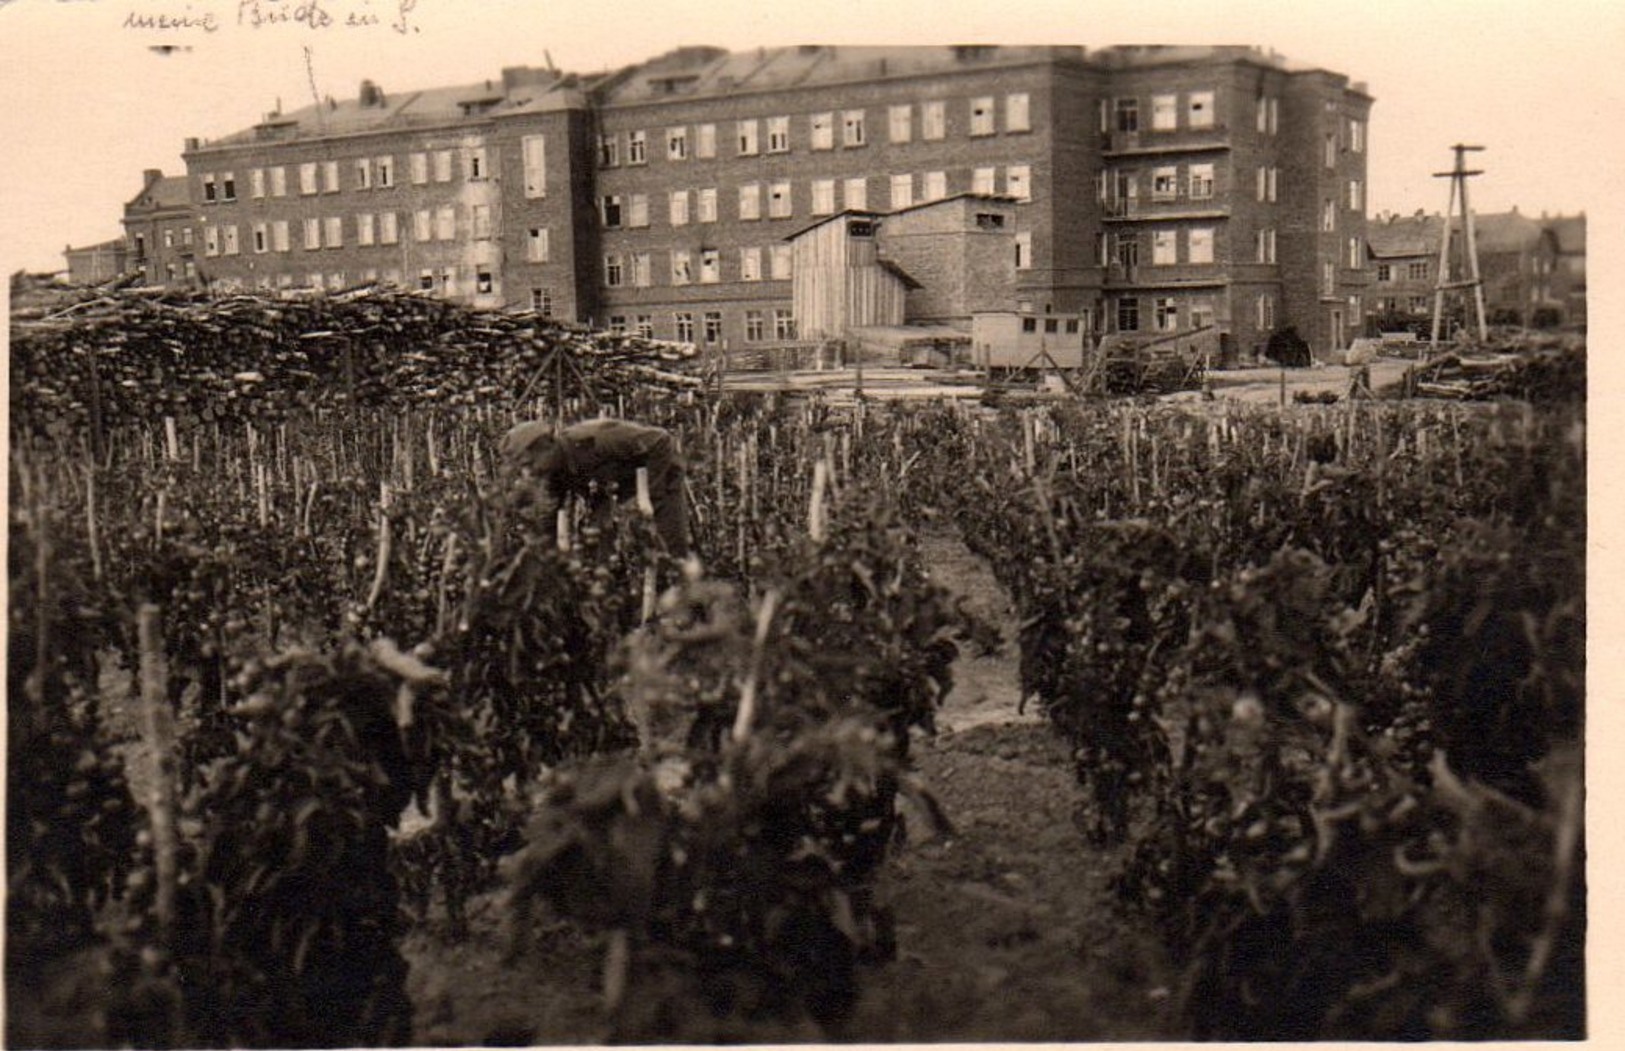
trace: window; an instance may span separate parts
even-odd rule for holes
[[[773,218],[784,218],[792,215],[792,190],[791,183],[787,181],[771,183],[768,193],[769,216]]]
[[[1188,127],[1199,129],[1211,128],[1215,126],[1215,93],[1210,90],[1190,93],[1188,97]]]
[[[436,151],[433,156],[433,174],[435,182],[449,182],[452,178],[452,170],[453,152],[448,149]]]
[[[969,103],[970,132],[971,136],[983,136],[995,134],[994,98],[992,96],[972,98]]]
[[[239,251],[239,242],[238,227],[234,222],[223,226],[223,253],[228,256],[237,255]]]
[[[273,251],[283,253],[290,251],[290,228],[287,220],[274,220],[271,225],[271,236]]]
[[[890,177],[890,205],[892,210],[897,210],[909,207],[913,204],[913,175],[908,173],[895,174]]]
[[[740,248],[740,263],[741,281],[758,281],[762,279],[760,247],[752,246]]]
[[[703,333],[704,341],[708,344],[715,344],[721,341],[722,335],[722,316],[720,312],[708,311],[703,314]]]
[[[1151,196],[1155,200],[1168,200],[1176,197],[1178,190],[1178,172],[1176,167],[1168,166],[1155,168],[1152,174]]]
[[[1155,230],[1152,235],[1152,265],[1171,265],[1177,263],[1177,230]]]
[[[409,155],[409,175],[411,183],[415,185],[421,185],[428,182],[428,158],[426,153],[418,152]]]
[[[320,248],[321,232],[320,219],[311,217],[304,219],[302,224],[303,234],[303,247],[307,250],[312,250]]]
[[[1117,234],[1115,244],[1117,263],[1126,270],[1131,270],[1137,267],[1139,255],[1138,249],[1139,245],[1138,238],[1132,234]]]
[[[494,281],[492,273],[485,264],[479,264],[476,270],[476,294],[490,295],[494,290]]]
[[[712,123],[697,125],[696,130],[695,155],[701,159],[710,159],[716,157],[716,125]]]
[[[1273,264],[1277,262],[1276,249],[1276,232],[1272,227],[1256,231],[1256,261],[1265,264]]]
[[[489,240],[492,234],[490,205],[485,204],[473,204],[471,208],[472,234],[476,240]]]
[[[842,138],[843,147],[859,147],[866,144],[865,111],[860,109],[843,111]]]
[[[636,229],[648,226],[648,193],[633,193],[626,200],[626,225]]]
[[[1011,93],[1005,97],[1005,131],[1010,132],[1024,132],[1030,130],[1030,97],[1028,93]]]
[[[792,248],[789,244],[780,244],[771,245],[770,272],[771,280],[789,280],[792,275],[793,262],[792,257]]]
[[[1336,227],[1336,201],[1329,198],[1323,202],[1322,219],[1321,227],[1323,231],[1328,232],[1334,231]]]
[[[678,312],[673,315],[677,342],[694,343],[695,327],[693,314],[688,312]]]
[[[1139,303],[1137,298],[1129,297],[1125,297],[1117,299],[1117,326],[1119,331],[1137,331],[1139,327]]]
[[[1322,263],[1322,294],[1327,295],[1335,294],[1336,286],[1336,268],[1334,263],[1328,261]]]
[[[389,155],[385,155],[374,158],[374,167],[375,185],[379,188],[392,188],[394,184],[393,158]]]
[[[973,219],[978,230],[998,230],[1005,228],[1005,216],[994,213],[976,213]]]
[[[635,335],[644,339],[653,339],[653,328],[652,315],[635,315],[634,328]]]
[[[1155,131],[1169,131],[1177,129],[1177,95],[1167,94],[1152,96],[1152,115],[1151,128]]]
[[[652,255],[648,252],[640,252],[634,254],[632,258],[633,269],[632,276],[632,282],[635,287],[644,288],[651,287],[653,283],[652,274]]]
[[[925,140],[940,140],[944,138],[946,133],[946,121],[945,102],[938,100],[934,100],[923,103],[921,109],[921,120],[922,124],[921,137]]]
[[[632,165],[641,165],[646,163],[647,140],[645,131],[640,130],[628,132],[627,145],[627,164]]]
[[[1327,168],[1335,168],[1337,161],[1338,147],[1336,133],[1327,131],[1324,138],[1324,163]]]
[[[1278,183],[1279,169],[1275,167],[1269,167],[1267,174],[1267,200],[1275,203],[1278,199]]]
[[[221,199],[224,201],[235,201],[236,199],[234,174],[230,172],[224,172],[221,177]]]
[[[790,148],[789,137],[789,118],[785,116],[767,118],[767,129],[768,133],[767,152],[772,153],[779,153],[788,152]]]
[[[1214,307],[1212,301],[1208,299],[1194,299],[1188,304],[1189,322],[1191,329],[1200,329],[1212,327],[1214,323]]]
[[[255,199],[260,199],[266,197],[266,185],[264,169],[256,168],[250,171],[251,196]]]
[[[1364,153],[1365,143],[1365,122],[1352,118],[1349,122],[1349,142],[1351,151],[1357,153]]]
[[[395,212],[384,212],[379,215],[379,240],[381,244],[391,245],[397,243],[399,237],[398,228],[398,218]]]
[[[599,161],[600,167],[608,168],[619,167],[619,137],[612,133],[599,136]]]
[[[318,193],[317,176],[317,164],[313,162],[300,163],[299,172],[299,183],[301,195],[311,195]]]
[[[792,340],[796,338],[796,325],[793,311],[785,308],[774,309],[774,335],[777,340]]]
[[[750,309],[745,312],[745,341],[750,342],[761,342],[765,336],[765,319],[763,311],[759,309]]]
[[[1038,329],[1038,319],[1033,317],[1024,317],[1022,320],[1022,331],[1025,333],[1037,333]]]
[[[721,277],[720,268],[720,251],[716,249],[702,249],[701,254],[699,283],[718,283]]]
[[[605,285],[609,287],[618,287],[622,285],[624,277],[622,260],[619,254],[612,253],[606,255],[604,259],[604,269]]]
[[[666,132],[667,154],[668,159],[676,161],[688,159],[688,132],[686,127],[668,128]]]
[[[1351,237],[1348,241],[1348,268],[1357,270],[1363,268],[1363,247],[1361,239],[1357,237]]]
[[[532,227],[527,230],[526,247],[526,262],[543,263],[549,261],[550,249],[550,243],[549,230],[544,227]]]
[[[1376,268],[1376,280],[1379,282],[1390,282],[1393,280],[1392,275],[1392,266],[1389,264],[1378,264]]]
[[[1210,264],[1214,262],[1214,230],[1210,228],[1192,228],[1188,234],[1188,262],[1195,264]]]
[[[922,197],[924,201],[934,201],[944,199],[947,195],[946,173],[942,171],[931,171],[924,174]]]
[[[1265,294],[1259,296],[1256,302],[1256,317],[1257,327],[1263,331],[1273,330],[1275,322],[1274,300],[1272,296]]]
[[[1430,275],[1430,264],[1426,260],[1410,262],[1407,267],[1407,278],[1410,280],[1427,280]]]
[[[1348,182],[1348,208],[1355,211],[1363,211],[1363,188],[1361,180],[1353,179]]]
[[[272,197],[284,197],[287,193],[286,168],[281,166],[270,168],[270,189]]]
[[[611,334],[620,335],[624,335],[626,328],[626,317],[623,315],[611,315],[609,318],[608,330]]]
[[[1267,201],[1267,182],[1268,168],[1260,166],[1256,170],[1256,189],[1255,193],[1257,201],[1262,202]]]
[[[816,215],[830,215],[836,211],[835,202],[835,179],[814,179],[811,185],[811,214]]]
[[[1019,201],[1031,201],[1031,174],[1029,165],[1013,165],[1006,168],[1006,190],[1007,194]]]
[[[204,173],[200,178],[204,203],[213,203],[217,201],[217,187],[216,178],[213,173]]]
[[[744,220],[755,220],[761,218],[761,187],[759,183],[749,183],[739,186],[739,219]]]
[[[370,160],[366,158],[357,158],[354,163],[355,167],[355,184],[357,189],[370,189],[372,185],[372,172]]]
[[[751,156],[759,154],[759,125],[757,120],[740,120],[737,125],[738,153],[742,156]]]
[[[433,235],[432,229],[433,219],[432,213],[426,209],[419,209],[414,214],[414,239],[418,242],[425,242],[431,240]]]
[[[1178,330],[1178,313],[1176,300],[1172,297],[1157,297],[1154,301],[1153,317],[1155,330],[1169,332]]]
[[[368,246],[374,244],[375,238],[375,217],[373,213],[360,213],[355,216],[357,245]]]
[[[622,224],[622,198],[618,195],[605,195],[601,201],[601,215],[603,226],[610,229],[619,228]]]
[[[524,192],[526,198],[540,198],[546,196],[546,144],[545,135],[523,135],[521,146]]]
[[[544,317],[551,317],[551,290],[546,288],[531,288],[530,293],[530,307]]]
[[[322,162],[322,189],[324,193],[335,193],[340,192],[339,161],[334,160]]]
[[[437,240],[446,241],[454,240],[456,236],[456,215],[455,206],[443,206],[437,209],[435,216],[435,231]]]
[[[911,142],[912,134],[912,106],[908,104],[890,106],[888,112],[888,138],[891,143],[897,144]]]
[[[1120,98],[1115,100],[1114,110],[1115,120],[1115,131],[1120,132],[1135,132],[1139,130],[1138,103],[1137,98]]]
[[[843,189],[846,209],[861,210],[867,210],[867,198],[866,193],[867,179],[863,177],[846,178]]]
[[[972,192],[976,194],[991,195],[996,194],[996,167],[980,167],[973,170],[972,177]]]
[[[696,221],[702,223],[715,223],[718,219],[717,189],[713,188],[704,188],[696,191]]]
[[[1030,269],[1032,265],[1032,235],[1030,231],[1023,231],[1016,234],[1015,239],[1015,265],[1018,270]]]
[[[163,243],[165,248],[174,248],[174,229],[165,229],[163,232]],[[143,239],[141,235],[137,235],[137,243],[136,250],[138,255],[144,254],[142,244]]]
[[[1279,132],[1279,99],[1272,97],[1268,99],[1268,109],[1267,130],[1269,134],[1273,135]]]
[[[1259,95],[1256,100],[1256,110],[1255,127],[1257,132],[1261,134],[1268,132],[1268,121],[1269,99],[1265,96]]]
[[[693,280],[693,272],[691,252],[685,249],[676,249],[671,253],[671,284],[676,285],[689,285]]]
[[[689,221],[689,196],[687,190],[678,190],[669,192],[669,222],[674,227],[687,225]]]
[[[1214,193],[1214,166],[1210,163],[1191,165],[1189,176],[1189,196],[1194,199],[1207,199],[1212,197]]]
[[[323,234],[325,246],[330,249],[343,247],[342,217],[333,216],[324,218],[323,225]]]
[[[834,113],[820,113],[811,115],[809,123],[810,129],[810,144],[812,150],[828,150],[833,148],[834,144],[833,130],[834,124]]]

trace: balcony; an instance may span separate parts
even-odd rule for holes
[[[1222,288],[1228,286],[1229,280],[1224,267],[1217,264],[1182,264],[1150,265],[1146,264],[1126,265],[1118,261],[1111,261],[1104,269],[1103,289],[1107,291]]]
[[[1114,131],[1101,134],[1101,149],[1104,156],[1114,157],[1229,150],[1230,146],[1230,133],[1227,125],[1216,124],[1210,127],[1167,130]]]
[[[1229,210],[1215,196],[1192,197],[1185,193],[1146,198],[1136,197],[1120,197],[1098,202],[1103,221],[1157,221],[1223,219],[1229,217]]]

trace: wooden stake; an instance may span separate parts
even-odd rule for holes
[[[826,536],[826,511],[825,507],[826,493],[829,482],[829,463],[821,458],[815,463],[812,495],[809,510],[808,525],[809,535],[815,543],[822,543]]]
[[[153,779],[147,802],[152,832],[157,885],[155,907],[159,944],[168,951],[172,946],[177,879],[175,803],[175,748],[173,722],[167,699],[167,679],[158,606],[149,603],[141,606],[138,612],[138,638],[140,653],[140,694],[143,732],[152,760]]]

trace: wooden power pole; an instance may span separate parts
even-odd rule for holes
[[[1438,270],[1435,286],[1429,356],[1437,351],[1446,293],[1470,288],[1473,296],[1479,340],[1484,343],[1488,339],[1483,288],[1478,262],[1473,214],[1468,202],[1468,178],[1483,174],[1482,170],[1466,170],[1465,153],[1485,150],[1483,146],[1457,144],[1452,147],[1455,154],[1454,170],[1433,175],[1451,180],[1449,203],[1444,219]],[[1459,208],[1464,240],[1464,275],[1458,278],[1453,275],[1450,260],[1452,229]]]

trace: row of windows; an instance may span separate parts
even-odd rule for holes
[[[724,311],[679,311],[670,315],[670,327],[660,334],[681,342],[716,345],[724,340]],[[793,311],[788,308],[769,309],[748,309],[743,312],[741,329],[746,343],[793,340],[798,336]],[[617,334],[631,334],[646,338],[656,338],[656,316],[651,314],[611,315],[608,319],[608,331]],[[533,290],[532,301],[535,308],[538,294],[546,290]]]
[[[1183,108],[1184,119],[1183,127],[1190,129],[1210,129],[1216,126],[1216,94],[1212,89],[1184,93],[1184,107],[1180,103],[1181,96],[1177,93],[1155,94],[1150,97],[1148,120],[1142,117],[1141,99],[1136,96],[1101,99],[1099,103],[1099,125],[1102,132],[1176,131],[1181,128],[1180,115]]]
[[[1389,282],[1401,279],[1396,275],[1403,270],[1406,280],[1416,281],[1429,279],[1431,272],[1431,265],[1429,261],[1424,260],[1410,261],[1402,267],[1396,264],[1381,263],[1376,266],[1376,281],[1381,282]]]
[[[436,292],[444,296],[469,295],[490,295],[499,293],[499,281],[490,267],[478,266],[466,275],[454,264],[437,268],[421,268],[416,279],[416,288]],[[303,276],[302,280],[292,273],[262,274],[255,279],[255,287],[262,290],[303,288],[307,289],[335,291],[350,287],[350,275],[344,270],[326,272],[313,271]],[[356,273],[356,284],[382,284],[403,286],[403,274],[400,268],[367,268]],[[219,285],[235,284],[240,286],[240,281],[222,279]]]
[[[376,213],[357,213],[352,218],[353,243],[361,247],[398,244],[401,238],[401,216],[391,211]],[[421,209],[410,214],[413,241],[421,242],[458,240],[460,231],[457,206],[442,206],[435,209]],[[307,217],[300,222],[300,246],[307,250],[343,248],[346,243],[344,216]],[[250,223],[253,251],[257,253],[290,251],[292,224],[289,220],[269,220]],[[238,255],[239,225],[234,223],[204,226],[205,255]],[[493,237],[491,206],[477,204],[468,207],[468,221],[462,231],[477,241]],[[547,261],[546,231],[533,228],[529,233],[526,257],[531,261]]]
[[[1188,199],[1211,199],[1215,192],[1215,166],[1211,163],[1185,165],[1185,176],[1181,178],[1179,165],[1158,166],[1146,172],[1119,169],[1103,171],[1097,174],[1096,183],[1097,200],[1102,203],[1128,204],[1140,198],[1141,175],[1149,175],[1149,196],[1152,201],[1173,201],[1183,196]]]
[[[331,194],[346,190],[386,189],[396,187],[398,175],[393,154],[338,160],[304,162],[297,165],[250,169],[249,190],[252,199],[289,196],[291,167],[294,177],[293,186],[299,195]],[[414,185],[451,182],[458,173],[471,182],[490,179],[492,171],[486,147],[476,146],[409,153],[407,157],[408,179]],[[545,197],[545,136],[532,134],[521,141],[525,196]],[[206,204],[238,201],[235,173],[227,171],[199,174],[201,200]]]
[[[1213,301],[1207,297],[1184,299],[1172,296],[1142,297],[1127,296],[1116,298],[1115,312],[1118,331],[1139,331],[1145,329],[1168,332],[1184,329],[1206,328],[1214,325],[1215,315]]]
[[[1210,264],[1214,262],[1215,230],[1211,227],[1193,227],[1184,231],[1186,248],[1184,262],[1188,264]],[[1151,265],[1174,265],[1179,263],[1179,229],[1150,231]],[[1119,232],[1112,238],[1112,251],[1110,260],[1125,268],[1134,268],[1140,264],[1142,238],[1140,232]],[[1096,251],[1106,261],[1104,247]],[[1102,247],[1107,235],[1100,234]]]
[[[957,191],[954,184],[962,184],[972,193],[991,194],[1001,192],[996,167],[972,169],[967,185],[959,172],[951,182],[946,171],[893,174],[888,180],[888,206],[892,211],[945,198]],[[793,217],[797,212],[794,186],[790,179],[765,183],[753,182],[738,186],[734,218],[744,221]],[[808,184],[807,215],[831,215],[842,209],[867,210],[870,206],[867,176],[838,180],[833,178],[813,179]],[[664,202],[667,221],[672,227],[719,221],[719,189],[712,187],[669,191]],[[604,228],[642,228],[652,225],[649,194],[607,194],[600,199],[600,217]],[[1031,201],[1031,166],[1023,164],[1005,166],[1002,193],[1021,201]]]
[[[673,286],[717,283],[723,281],[723,255],[720,249],[703,248],[698,250],[674,249],[660,254],[669,258],[669,284]],[[759,246],[745,246],[738,250],[737,281],[786,280],[791,278],[792,248],[789,244],[774,244],[764,249]],[[645,288],[655,286],[655,252],[607,253],[604,259],[604,284],[609,287],[627,286]]]
[[[871,142],[867,109],[844,109],[810,114],[795,123],[790,116],[744,119],[732,123],[734,156],[789,153],[796,147],[792,127],[805,127],[804,148],[815,151],[862,147]],[[913,142],[917,133],[922,142],[946,139],[948,132],[948,101],[932,100],[918,104],[918,122],[915,103],[892,105],[886,108],[887,142],[894,144]],[[666,160],[713,159],[719,154],[719,125],[715,123],[666,127],[659,145]],[[647,164],[649,157],[649,131],[642,129],[600,135],[598,160],[601,167]],[[975,138],[999,133],[997,98],[990,95],[967,99],[967,133]],[[1003,96],[1003,132],[1014,133],[1031,131],[1030,94],[1022,92]]]

